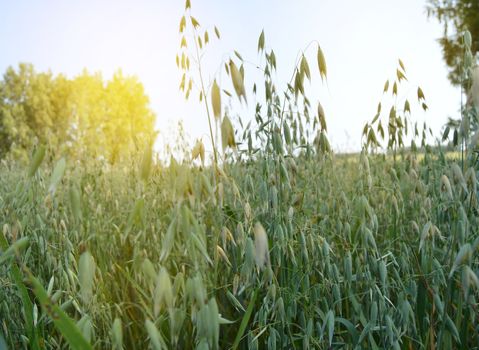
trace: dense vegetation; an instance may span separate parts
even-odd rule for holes
[[[443,35],[439,40],[441,46],[443,51],[443,57],[450,70],[448,77],[453,84],[462,86],[464,81],[463,70],[464,50],[463,49],[462,35],[465,31],[469,31],[472,35],[474,39],[471,46],[471,51],[473,56],[479,52],[479,2],[476,0],[428,0],[427,14],[434,17],[443,25],[444,30]]]
[[[250,90],[245,85],[245,62],[238,51],[222,64],[229,79],[221,81],[219,74],[206,82],[200,59],[211,38],[192,14],[189,0],[179,26],[181,38],[177,62],[182,74],[180,87],[188,97],[197,91],[206,111],[210,128],[212,154],[209,158],[202,140],[198,140],[192,150],[184,149],[181,157],[159,160],[148,137],[141,146],[131,146],[115,160],[62,149],[37,139],[27,166],[8,158],[0,161],[0,325],[0,348],[56,349],[60,348],[167,349],[278,349],[381,349],[428,349],[475,348],[479,342],[479,258],[479,223],[477,138],[471,137],[477,129],[477,109],[465,104],[460,125],[447,125],[442,140],[450,138],[455,152],[446,152],[439,141],[434,148],[427,144],[428,126],[414,123],[414,108],[427,109],[424,91],[416,86],[417,95],[399,100],[398,92],[407,81],[405,65],[400,59],[394,76],[386,81],[376,115],[363,128],[363,151],[355,155],[334,155],[329,146],[325,111],[318,101],[314,106],[306,94],[309,82],[317,78],[309,63],[312,49],[321,81],[328,79],[325,56],[317,42],[300,53],[291,81],[282,92],[273,79],[277,68],[274,50],[266,49],[264,32],[258,41],[263,79]],[[224,106],[253,103],[255,116],[246,122],[231,116]],[[470,33],[465,33],[463,50],[470,50]],[[463,65],[469,79],[473,62]]]
[[[61,185],[47,196],[51,176],[48,168],[41,167],[35,176],[28,178],[23,170],[2,165],[1,206],[4,239],[17,243],[27,236],[31,246],[15,260],[3,263],[1,301],[3,331],[10,345],[37,341],[49,348],[64,347],[65,340],[54,327],[46,306],[28,293],[23,297],[37,304],[29,309],[21,295],[23,277],[16,280],[19,266],[27,266],[47,290],[48,302],[57,304],[74,319],[85,338],[99,348],[145,348],[151,340],[153,348],[229,348],[238,338],[242,347],[297,348],[337,348],[344,344],[349,348],[429,348],[434,344],[441,349],[456,347],[472,348],[478,341],[478,234],[477,169],[470,167],[463,172],[457,162],[446,160],[442,155],[427,152],[423,155],[410,154],[395,163],[383,156],[326,157],[316,156],[286,157],[278,174],[273,160],[264,159],[242,164],[232,164],[216,175],[219,182],[215,188],[213,171],[175,163],[166,168],[154,166],[146,182],[132,167],[106,169],[96,165],[80,171],[69,164]],[[51,182],[56,183],[55,170]]]
[[[47,144],[61,154],[67,154],[78,159],[91,158],[105,158],[114,164],[121,156],[126,157],[131,153],[143,148],[146,142],[151,141],[155,135],[154,125],[155,117],[149,106],[149,102],[142,85],[135,77],[125,77],[119,70],[109,81],[105,81],[100,74],[91,74],[86,70],[74,78],[69,78],[63,75],[54,75],[50,72],[42,73],[36,72],[33,65],[21,63],[16,70],[10,66],[0,81],[0,158],[24,159],[36,144]]]

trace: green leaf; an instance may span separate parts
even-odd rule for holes
[[[462,246],[457,254],[454,262],[449,275],[449,278],[451,278],[456,270],[463,262],[471,257],[472,253],[471,244],[467,243]]]
[[[57,187],[63,176],[66,168],[66,162],[65,158],[61,158],[57,163],[52,173],[50,181],[49,191],[50,193],[54,193],[55,192]]]
[[[113,347],[115,350],[119,350],[123,349],[123,335],[122,324],[121,319],[117,318],[115,318],[115,319],[112,326],[111,332]]]
[[[3,350],[8,350],[8,348],[5,340],[2,333],[0,331],[0,349]],[[37,348],[39,347],[34,347]]]
[[[20,293],[20,297],[23,305],[23,309],[25,313],[25,323],[26,333],[28,337],[31,349],[36,350],[40,349],[40,346],[38,342],[39,338],[38,329],[34,325],[33,304],[30,298],[29,292],[24,284],[22,275],[20,270],[14,261],[11,266],[11,274],[16,285]],[[2,231],[0,231],[0,248],[4,251],[9,250],[7,241]],[[0,340],[0,346],[1,344],[1,338]]]
[[[81,201],[81,197],[80,192],[76,184],[72,184],[70,188],[69,194],[70,204],[74,219],[77,221],[80,221],[82,217]]]
[[[43,310],[52,320],[55,326],[65,339],[72,349],[77,350],[87,350],[92,348],[86,339],[85,339],[73,320],[69,317],[66,314],[58,305],[54,304],[48,296],[46,291],[37,279],[28,271],[28,279],[33,288],[34,293],[38,299]]]
[[[326,321],[325,321],[327,333],[328,335],[328,341],[330,348],[332,345],[332,341],[334,333],[334,327],[335,319],[334,312],[331,310],[329,310],[326,316]]]
[[[88,251],[84,251],[79,260],[79,264],[78,279],[80,287],[80,291],[83,302],[87,304],[89,303],[93,294],[94,277],[96,268],[94,259],[92,255]]]
[[[455,324],[449,316],[450,315],[446,315],[446,324],[447,328],[451,333],[454,337],[456,341],[460,343],[460,338],[459,333]]]
[[[232,348],[232,350],[236,350],[237,349],[245,331],[252,313],[254,308],[256,298],[258,294],[259,290],[257,289],[254,291],[247,309],[244,315],[241,323],[235,338]]]
[[[338,317],[337,319],[336,317],[336,322],[338,322],[344,325],[347,329],[350,335],[353,345],[356,345],[356,341],[357,341],[359,337],[359,333],[356,329],[354,325],[348,320],[343,318]]]
[[[152,347],[154,350],[158,350],[167,349],[167,347],[161,335],[157,329],[154,323],[148,319],[145,322],[145,326],[147,330],[148,336],[149,336]]]
[[[2,264],[7,260],[17,254],[21,251],[25,250],[28,247],[29,243],[29,238],[27,237],[23,237],[19,239],[4,251],[0,256],[0,264]]]
[[[466,30],[464,33],[464,43],[466,47],[470,48],[472,44],[472,37],[470,32],[468,31],[470,30]]]
[[[44,158],[46,153],[46,148],[42,145],[38,147],[38,148],[35,152],[31,161],[28,171],[28,175],[29,177],[33,177],[33,176],[36,172]]]

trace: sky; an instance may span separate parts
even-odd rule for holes
[[[325,111],[330,142],[334,150],[342,152],[356,151],[360,148],[362,126],[374,117],[386,79],[394,78],[399,57],[405,63],[408,83],[400,97],[416,101],[417,85],[422,87],[430,109],[424,114],[416,103],[412,103],[413,119],[426,122],[438,136],[448,116],[457,117],[460,100],[459,89],[452,87],[447,79],[447,71],[437,39],[442,35],[442,27],[434,18],[428,19],[425,11],[426,1],[420,0],[299,0],[295,1],[277,0],[192,0],[192,14],[211,35],[214,24],[221,31],[221,40],[211,42],[204,57],[203,66],[206,84],[218,77],[219,67],[237,50],[250,64],[245,64],[247,88],[251,88],[253,80],[260,77],[254,63],[258,62],[257,45],[259,35],[264,28],[267,48],[274,49],[278,63],[278,71],[275,78],[278,86],[285,87],[291,76],[298,55],[313,41],[318,41],[324,52],[328,67],[328,84],[321,84],[315,59],[316,52],[313,44],[304,53],[309,59],[314,81],[309,95],[312,101],[321,101]],[[153,109],[157,115],[157,127],[163,142],[168,142],[174,133],[174,127],[180,119],[190,141],[200,137],[208,145],[208,126],[204,106],[200,105],[196,93],[187,103],[178,88],[181,76],[174,62],[180,40],[178,25],[184,10],[184,2],[175,0],[0,0],[0,72],[4,72],[8,66],[17,66],[19,62],[33,63],[38,72],[47,70],[73,77],[86,68],[92,72],[101,72],[106,79],[119,69],[125,74],[137,76],[144,85]],[[252,116],[251,107],[241,107],[235,111],[245,120]],[[226,76],[222,74],[222,84],[227,85]],[[163,147],[160,141],[156,147]]]

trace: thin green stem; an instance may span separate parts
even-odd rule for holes
[[[201,89],[206,110],[208,119],[209,131],[213,149],[215,167],[218,166],[218,162],[217,151],[215,144],[212,126],[211,119],[211,115],[207,99],[207,94],[205,89],[203,76],[201,62],[201,58],[199,52],[197,41],[197,34],[195,29],[194,34],[195,49],[197,60],[197,64],[199,76],[200,77]],[[215,178],[216,180],[216,175]]]

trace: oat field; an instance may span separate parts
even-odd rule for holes
[[[38,163],[38,150],[29,168],[19,168],[5,163],[1,164],[0,203],[2,223],[1,288],[0,301],[4,341],[11,349],[23,344],[31,348],[93,348],[198,348],[202,349],[233,348],[403,348],[472,348],[478,344],[478,232],[477,171],[473,166],[462,170],[460,163],[426,151],[418,162],[418,154],[408,153],[395,162],[382,155],[352,155],[344,159],[315,154],[231,163],[216,169],[172,162],[168,167],[135,160],[129,166],[105,168],[91,163],[83,169],[61,159],[50,165]]]
[[[309,97],[308,81],[328,82],[327,54],[316,41],[299,54],[290,83],[284,86],[275,82],[276,57],[263,31],[256,42],[262,78],[252,86],[245,84],[245,59],[236,51],[220,65],[223,76],[207,80],[200,60],[205,49],[221,36],[217,28],[204,29],[193,14],[188,0],[179,23],[180,44],[177,59],[180,89],[186,98],[199,97],[209,129],[209,140],[197,140],[193,147],[172,144],[167,157],[160,157],[153,140],[132,138],[128,154],[116,147],[110,157],[87,157],[96,144],[83,153],[43,140],[32,141],[23,158],[4,157],[0,163],[0,349],[302,349],[479,349],[479,220],[477,107],[464,103],[459,123],[450,122],[432,143],[430,127],[416,123],[413,112],[428,108],[423,88],[409,84],[403,61],[399,59],[393,75],[386,81],[376,115],[356,133],[362,133],[362,150],[354,154],[334,154],[328,140],[327,116],[320,102]],[[227,107],[252,106],[253,116],[237,117]],[[463,69],[470,80],[474,62],[465,60]],[[465,53],[472,46],[468,31],[463,39]],[[109,139],[114,148],[116,136]],[[465,87],[474,83],[465,79]]]

